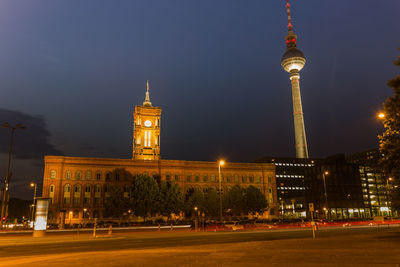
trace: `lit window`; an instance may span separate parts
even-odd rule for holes
[[[51,179],[55,179],[56,177],[56,171],[55,170],[51,170],[50,177]]]
[[[91,179],[91,171],[87,171],[86,174],[86,179],[89,180]]]
[[[76,172],[76,180],[80,180],[81,178],[81,172],[77,171],[79,172]]]
[[[71,173],[72,172],[68,171],[66,173],[66,179],[71,179]]]
[[[149,130],[148,135],[148,146],[151,146],[151,133]]]
[[[147,135],[147,131],[145,131],[145,141],[144,146],[147,147],[148,136]]]
[[[98,172],[96,174],[96,180],[101,180],[101,174],[102,173]]]

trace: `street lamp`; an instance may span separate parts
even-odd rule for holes
[[[197,217],[198,211],[198,207],[196,206],[194,207],[195,213],[195,232],[199,231],[198,230],[198,215]]]
[[[3,191],[3,195],[1,209],[1,213],[0,228],[2,228],[3,224],[3,218],[8,216],[7,215],[9,198],[9,186],[11,174],[10,173],[10,167],[12,151],[12,147],[13,143],[14,133],[16,129],[25,129],[25,127],[20,124],[19,123],[14,126],[12,126],[8,123],[7,122],[2,125],[2,128],[10,128],[11,130],[10,146],[9,148],[8,163],[6,177],[4,186]]]
[[[329,210],[328,199],[327,195],[326,180],[326,175],[329,175],[329,172],[328,171],[324,171],[323,174],[323,180],[324,190],[325,202],[325,206],[328,212],[327,213],[327,217],[329,217],[329,212],[330,208]]]
[[[219,200],[220,204],[219,202],[220,208],[220,222],[222,222],[222,193],[221,182],[222,184],[221,177],[221,166],[222,166],[226,163],[222,160],[220,160],[218,164],[219,180]]]
[[[31,219],[34,223],[34,220],[35,208],[36,200],[37,184],[33,182],[31,182],[30,185],[31,188],[34,188],[34,194],[32,208],[32,212]]]
[[[391,211],[390,202],[388,201],[390,201],[389,197],[390,199],[389,195],[390,197],[390,192],[389,181],[390,181],[394,180],[390,177],[388,178],[387,179],[386,189],[387,191],[387,202],[388,208],[389,218],[391,218]]]
[[[384,119],[385,118],[385,114],[382,112],[381,111],[378,115],[379,120],[380,119]]]

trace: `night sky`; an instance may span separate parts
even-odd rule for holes
[[[134,106],[144,101],[146,80],[150,80],[150,94],[153,105],[162,107],[161,154],[163,159],[202,160],[215,160],[222,157],[229,161],[251,162],[262,156],[295,156],[291,92],[289,76],[280,66],[280,59],[285,50],[284,38],[287,33],[287,20],[284,0],[269,1],[253,0],[163,0],[89,1],[1,0],[0,5],[0,122],[23,123],[27,128],[16,133],[11,196],[30,198],[32,194],[28,187],[30,181],[41,183],[43,172],[43,155],[54,155],[131,158],[132,145],[132,114]],[[375,117],[382,103],[392,92],[385,83],[399,72],[392,63],[398,55],[400,28],[398,24],[399,0],[314,1],[298,1],[292,0],[292,19],[300,50],[304,52],[307,62],[301,73],[300,81],[309,151],[311,157],[324,157],[338,153],[352,153],[378,147],[377,134],[383,129]],[[2,188],[6,169],[10,130],[0,129],[0,173]]]

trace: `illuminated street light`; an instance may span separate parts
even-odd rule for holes
[[[34,218],[36,203],[36,196],[37,188],[37,184],[33,182],[31,182],[30,185],[31,188],[34,188],[34,194],[32,207],[32,211],[31,220],[34,222],[35,221]]]
[[[9,151],[8,160],[8,164],[5,182],[3,190],[3,195],[1,209],[1,213],[0,228],[2,228],[3,224],[3,218],[7,218],[8,207],[10,195],[9,197],[9,187],[11,174],[10,173],[10,167],[12,151],[12,147],[13,143],[14,133],[16,129],[25,129],[25,127],[20,124],[19,123],[14,126],[12,126],[7,122],[2,125],[2,128],[7,128],[11,129],[11,135]]]
[[[385,118],[385,114],[382,112],[378,114],[378,118],[380,119],[384,119]]]
[[[324,208],[324,210],[328,210],[327,216],[329,219],[329,211],[328,198],[327,194],[326,181],[326,175],[329,175],[329,172],[328,171],[324,171],[323,174],[323,182],[324,188],[325,204],[326,208]]]
[[[222,189],[221,182],[222,184],[221,177],[221,166],[222,166],[226,163],[222,160],[220,160],[218,164],[219,180],[219,193],[220,215],[220,222],[222,222]]]
[[[390,195],[390,187],[389,182],[390,182],[394,179],[390,177],[388,177],[387,180],[387,185],[386,189],[387,193],[386,191],[387,195],[387,204],[388,208],[389,218],[391,218],[391,210]]]

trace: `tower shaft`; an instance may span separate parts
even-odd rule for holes
[[[299,81],[300,77],[298,70],[292,70],[290,74],[290,78],[292,87],[293,113],[294,119],[295,139],[296,147],[296,158],[308,158],[308,151],[306,137],[304,119],[303,114],[301,97],[300,90],[300,85]]]

